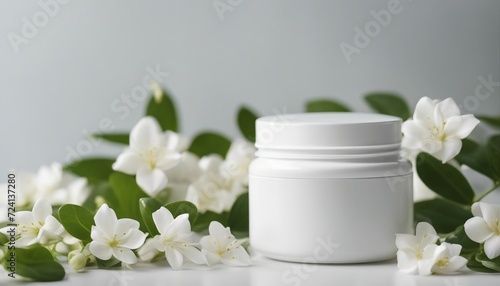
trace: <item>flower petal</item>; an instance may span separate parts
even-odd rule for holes
[[[483,215],[481,209],[481,203],[479,202],[477,202],[472,205],[471,210],[472,214],[475,216],[483,217]]]
[[[200,159],[199,164],[200,168],[205,172],[218,172],[220,166],[223,162],[223,160],[221,156],[215,154],[211,154],[211,155],[204,156]]]
[[[418,262],[414,253],[401,250],[400,249],[397,253],[397,266],[399,270],[405,273],[408,273],[413,274],[417,272],[418,268]]]
[[[147,236],[148,235],[137,229],[131,229],[122,239],[120,242],[120,245],[127,248],[132,249],[136,249],[143,245]]]
[[[422,97],[417,103],[415,109],[413,117],[414,120],[419,120],[425,122],[426,126],[431,126],[433,125],[433,121],[431,117],[434,113],[434,110],[436,105],[436,101],[433,100],[428,97]]]
[[[56,218],[51,215],[46,218],[45,223],[41,229],[40,229],[38,237],[40,238],[40,241],[46,241],[52,239],[58,238],[64,231],[64,229],[62,225]]]
[[[186,151],[191,143],[191,142],[190,138],[169,130],[165,132],[165,139],[167,147],[167,149],[173,151],[178,152],[182,152]]]
[[[466,221],[465,225],[464,223],[464,228],[467,235],[470,239],[476,242],[481,243],[485,241],[490,238],[493,234],[493,233],[486,221],[483,218],[479,217],[473,217]]]
[[[118,220],[117,220],[114,232],[118,239],[119,238],[124,238],[125,235],[131,230],[138,230],[140,225],[138,221],[131,219],[127,218],[123,218]]]
[[[183,257],[181,253],[175,249],[173,248],[167,248],[165,251],[165,255],[167,260],[170,265],[174,270],[178,270],[182,267],[183,261]]]
[[[462,147],[462,143],[461,140],[455,139],[447,139],[447,140],[443,142],[443,146],[440,153],[439,154],[439,160],[440,158],[443,164],[449,161],[455,157],[460,151]]]
[[[38,242],[38,237],[34,235],[22,235],[21,238],[17,239],[16,242],[16,247],[21,248],[29,246],[34,244]]]
[[[143,163],[143,159],[141,159],[137,153],[128,151],[125,151],[118,156],[116,160],[113,164],[112,166],[113,170],[120,171],[127,174],[131,175],[135,175],[137,172],[139,168]]]
[[[462,139],[468,136],[479,123],[479,120],[475,118],[471,113],[467,115],[459,116],[452,117],[447,120],[444,129],[444,133],[449,137],[458,139]]]
[[[33,213],[29,211],[20,211],[15,213],[16,217],[16,223],[20,225],[20,226],[25,225],[31,225],[31,223],[35,222],[35,219]]]
[[[417,244],[417,239],[414,235],[408,234],[396,234],[396,245],[399,250],[404,250],[402,251],[411,250],[415,251]]]
[[[157,158],[156,164],[156,168],[160,169],[164,171],[168,170],[176,166],[180,163],[182,157],[180,153],[169,153],[169,154]]]
[[[482,216],[486,222],[491,226],[489,227],[493,227],[493,222],[496,221],[498,222],[500,219],[500,205],[496,205],[487,203],[484,203],[480,202],[479,205],[481,209]]]
[[[161,207],[161,208],[154,212],[152,215],[153,220],[158,230],[161,234],[167,233],[167,229],[173,221],[174,219],[170,211],[164,207]]]
[[[417,241],[422,249],[429,245],[433,244],[437,241],[438,237],[436,232],[434,228],[429,223],[425,222],[419,222],[416,227],[416,233]]]
[[[123,247],[118,247],[120,248],[112,248],[113,255],[119,260],[127,264],[134,264],[137,262],[137,258],[133,252],[133,251],[127,248]]]
[[[230,233],[229,229],[224,227],[220,222],[216,221],[212,221],[209,226],[209,231],[210,235],[218,246],[220,248],[225,248],[229,242],[227,241],[231,240],[231,241],[235,239],[233,235]]]
[[[164,189],[167,185],[167,178],[165,174],[161,170],[157,169],[144,168],[140,168],[137,173],[136,178],[137,183],[147,194],[151,196],[155,196],[160,190]]]
[[[35,203],[33,207],[33,211],[32,211],[34,218],[37,222],[44,222],[47,217],[52,214],[52,207],[49,202],[44,199],[40,199],[35,202]]]
[[[115,231],[117,222],[117,218],[115,213],[107,204],[103,204],[99,209],[94,217],[94,220],[96,224],[97,225],[95,226],[108,235],[109,238],[111,238],[115,235]]]
[[[89,246],[89,250],[93,255],[102,260],[109,260],[112,256],[113,252],[111,247],[108,245],[103,244],[92,241]]]
[[[174,220],[170,225],[168,231],[169,234],[189,234],[191,230],[190,223],[188,219],[189,218],[189,214],[182,214],[177,217]]]
[[[485,241],[484,246],[484,251],[486,255],[489,259],[494,259],[500,256],[500,235],[495,235]]]
[[[196,264],[207,264],[207,261],[205,257],[200,250],[192,246],[187,246],[189,247],[182,247],[178,248],[179,251],[191,261]]]
[[[207,264],[210,266],[214,265],[220,262],[221,260],[220,256],[212,252],[209,251],[205,248],[202,249],[202,254],[205,255],[205,256],[207,260]]]
[[[221,258],[222,263],[223,263],[230,266],[246,266],[251,264],[251,262],[250,258],[248,254],[243,247],[237,247],[231,251],[225,252]]]
[[[467,263],[468,262],[466,258],[462,257],[457,255],[449,259],[449,264],[446,270],[446,272],[441,272],[444,274],[452,274],[463,268],[464,268]]]
[[[216,253],[217,251],[217,246],[215,240],[209,235],[202,237],[199,242],[202,248],[202,250],[205,250],[212,253]]]
[[[154,146],[158,146],[162,144],[162,138],[163,136],[161,128],[157,121],[152,117],[148,116],[143,118],[135,125],[130,134],[130,147],[144,150]]]
[[[439,113],[442,117],[442,121],[446,121],[450,118],[456,116],[460,116],[460,111],[457,105],[453,99],[451,98],[447,98],[442,101],[436,104],[436,108],[439,112]]]

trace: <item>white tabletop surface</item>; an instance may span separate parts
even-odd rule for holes
[[[338,285],[342,286],[355,285],[381,285],[385,286],[394,285],[410,286],[423,285],[456,286],[475,286],[500,285],[500,275],[468,272],[457,275],[439,276],[435,275],[426,277],[410,275],[398,272],[395,260],[377,263],[348,265],[320,265],[289,263],[267,259],[257,254],[252,256],[253,264],[247,267],[229,267],[222,265],[212,267],[192,265],[186,265],[183,270],[175,271],[170,268],[166,262],[158,262],[151,264],[141,263],[134,265],[132,270],[125,267],[119,270],[88,269],[84,272],[76,273],[67,268],[67,274],[65,280],[51,283],[23,283],[21,279],[8,278],[6,272],[1,272],[0,285],[18,285],[22,284],[31,285],[114,286],[124,286],[141,285],[145,286],[164,285],[209,285],[220,286],[229,285],[233,286],[254,285]]]

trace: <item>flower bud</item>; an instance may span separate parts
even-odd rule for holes
[[[79,271],[85,268],[87,260],[87,258],[82,253],[78,252],[79,253],[73,253],[73,252],[68,255],[69,264],[74,270]]]

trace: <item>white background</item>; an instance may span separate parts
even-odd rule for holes
[[[9,40],[9,32],[23,37],[23,16],[33,23],[33,16],[43,10],[37,1],[0,1],[0,8],[0,148],[0,175],[13,168],[35,171],[42,164],[58,161],[65,163],[69,147],[75,151],[87,133],[95,132],[103,118],[110,118],[117,130],[129,130],[142,115],[145,102],[141,102],[122,120],[119,113],[111,111],[112,102],[141,84],[147,66],[156,67],[170,74],[164,83],[173,94],[180,110],[182,131],[191,135],[202,129],[215,129],[232,136],[239,136],[234,119],[237,108],[242,104],[250,105],[261,114],[272,114],[274,109],[289,112],[301,112],[306,100],[316,97],[330,97],[339,99],[360,111],[368,111],[361,95],[374,90],[390,90],[404,94],[412,106],[423,95],[441,99],[452,96],[463,107],[465,98],[474,96],[479,77],[487,78],[490,74],[498,83],[500,75],[500,1],[417,1],[401,0],[402,11],[393,18],[348,64],[339,46],[342,42],[353,44],[355,26],[363,29],[373,18],[369,11],[387,9],[388,0],[341,1],[257,0],[244,0],[220,18],[211,0],[127,1],[72,1],[59,8],[26,44],[21,44],[17,54]],[[479,101],[477,109],[463,111],[494,115],[500,111],[499,90],[498,86],[491,97]],[[119,152],[102,144],[91,148],[93,153]]]

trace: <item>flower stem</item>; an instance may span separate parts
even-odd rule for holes
[[[489,194],[493,191],[500,186],[500,181],[497,181],[493,186],[493,187],[483,193],[482,194],[475,198],[473,202],[477,202],[480,201]]]

